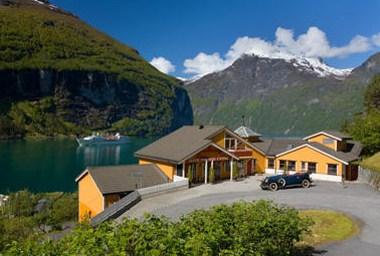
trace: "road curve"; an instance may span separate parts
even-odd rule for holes
[[[380,256],[380,193],[376,192],[368,186],[364,184],[347,184],[343,187],[341,183],[325,182],[316,182],[316,185],[308,189],[292,189],[282,190],[275,192],[263,191],[258,188],[258,181],[251,181],[246,184],[239,184],[239,182],[214,185],[201,186],[197,188],[169,194],[154,198],[143,200],[142,204],[138,204],[135,209],[131,209],[132,216],[128,214],[124,216],[140,217],[143,211],[147,211],[157,215],[163,215],[175,219],[196,209],[207,208],[213,205],[224,203],[229,203],[241,200],[250,201],[262,199],[272,200],[277,203],[284,204],[298,208],[329,209],[343,212],[359,220],[362,224],[361,233],[357,236],[348,240],[318,248],[322,252],[315,255],[348,256]],[[242,189],[229,189],[228,188],[233,187]]]

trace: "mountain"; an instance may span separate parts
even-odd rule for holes
[[[10,137],[28,135],[48,135],[86,133],[92,130],[117,130],[132,135],[156,135],[166,133],[185,124],[191,124],[193,119],[191,106],[187,92],[180,86],[181,81],[160,72],[143,59],[136,50],[120,43],[101,32],[91,27],[72,14],[52,5],[47,1],[25,0],[0,0],[0,137]]]
[[[371,56],[363,63],[359,66],[352,70],[352,71],[348,80],[352,81],[353,80],[361,83],[368,84],[371,80],[374,75],[380,73],[380,52]]]
[[[366,85],[373,75],[380,71],[380,54],[374,55],[360,66],[352,70],[348,69],[343,70],[332,68],[318,59],[306,58],[299,58],[288,56],[272,58],[265,56],[259,56],[251,54],[242,56],[224,70],[206,75],[198,80],[187,83],[186,88],[190,95],[196,123],[225,124],[233,128],[242,124],[242,116],[245,116],[245,124],[264,134],[274,136],[300,136],[324,129],[340,129],[342,124],[356,113],[362,111],[363,93]]]

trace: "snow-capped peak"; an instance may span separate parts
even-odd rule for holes
[[[52,4],[51,4],[47,1],[36,0],[32,0],[32,1],[41,5],[45,5],[46,6],[52,10],[54,10],[58,9],[58,7]]]
[[[270,55],[253,53],[251,54],[260,57],[274,59],[282,59],[290,63],[300,71],[305,71],[315,73],[320,77],[334,76],[339,79],[343,79],[351,73],[352,68],[344,69],[340,69],[332,67],[323,62],[321,58],[312,57],[298,56],[291,54],[278,51],[279,52],[274,52]]]
[[[311,58],[300,57],[288,60],[287,61],[289,62],[294,66],[303,70],[304,70],[317,73],[318,76],[323,77],[330,76],[334,76],[337,78],[343,78],[347,76],[351,73],[352,69],[353,68],[347,69],[338,69],[330,66],[326,64],[320,59],[316,58]]]

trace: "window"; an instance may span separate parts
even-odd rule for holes
[[[332,175],[336,176],[337,174],[337,165],[335,164],[329,164],[327,165],[328,171],[328,175]]]
[[[225,148],[228,150],[234,150],[236,149],[236,145],[237,145],[236,139],[232,138],[225,138]]]
[[[288,171],[295,171],[296,169],[296,162],[294,161],[288,161]]]
[[[183,164],[179,164],[181,165],[177,165],[176,171],[176,175],[178,176],[182,176],[183,166]]]
[[[323,144],[333,144],[334,142],[334,140],[330,138],[324,138],[323,140]]]
[[[268,159],[268,168],[270,169],[274,169],[274,159]]]
[[[236,148],[239,150],[245,150],[246,148],[246,144],[239,140],[236,140],[236,146],[237,144]]]
[[[308,172],[312,173],[316,173],[316,163],[310,162],[307,163],[307,168]]]
[[[284,170],[286,169],[286,161],[284,160],[280,160],[279,169]]]
[[[307,162],[302,161],[301,164],[301,171],[306,171],[307,169]]]

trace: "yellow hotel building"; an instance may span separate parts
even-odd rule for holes
[[[77,178],[79,198],[79,219],[92,218],[137,189],[149,187],[172,182],[183,177],[189,178],[191,183],[210,183],[210,174],[212,169],[215,181],[226,179],[232,180],[234,175],[242,177],[257,174],[266,174],[305,172],[311,173],[312,178],[331,181],[356,180],[358,173],[358,167],[356,163],[360,155],[361,145],[346,135],[335,131],[323,131],[313,134],[302,139],[267,139],[248,128],[243,126],[233,131],[223,126],[184,126],[148,145],[134,153],[139,161],[138,165],[99,167],[89,167]]]
[[[316,179],[332,181],[353,180],[357,178],[358,167],[356,163],[361,151],[361,144],[352,140],[350,136],[336,131],[323,131],[313,134],[302,139],[290,139],[286,138],[270,139],[261,138],[261,135],[244,126],[232,131],[223,126],[185,126],[137,151],[135,155],[139,160],[139,164],[156,164],[171,181],[175,176],[190,177],[194,183],[208,183],[210,168],[214,170],[216,180],[233,178],[233,169],[235,164],[240,177],[261,173],[273,174],[278,173],[310,172],[312,177]]]

